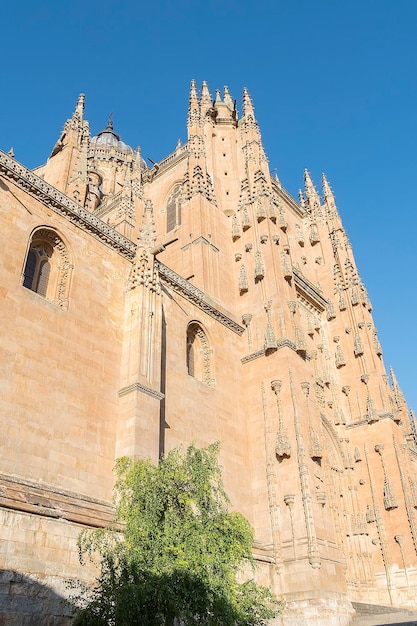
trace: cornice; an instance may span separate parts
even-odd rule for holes
[[[159,162],[154,164],[150,170],[147,170],[147,174],[148,180],[152,181],[156,178],[163,172],[170,168],[188,155],[188,142],[179,147],[173,152]]]
[[[289,348],[295,352],[297,352],[296,345],[294,342],[286,338],[284,338],[277,343],[273,351],[277,351],[285,347]],[[264,348],[257,351],[247,355],[241,358],[241,363],[244,364],[253,360],[267,355]],[[306,353],[304,357],[306,361],[307,360],[311,360],[311,353]]]
[[[311,282],[303,276],[301,272],[293,267],[292,269],[294,277],[295,286],[297,291],[301,295],[308,301],[320,312],[324,311],[326,309],[328,302],[319,292],[316,286]]]
[[[161,400],[165,397],[164,394],[156,390],[150,388],[144,385],[139,382],[136,382],[119,390],[118,395],[122,397],[131,393],[137,391],[144,393],[159,400]]]
[[[275,179],[271,177],[271,181],[272,187],[277,194],[289,205],[298,216],[302,218],[305,217],[305,212],[295,199],[294,199],[286,189],[278,184]]]
[[[95,527],[104,527],[114,520],[114,510],[110,503],[81,494],[60,489],[43,483],[39,483],[18,477],[4,474],[0,474],[0,507],[56,519],[60,519]]]
[[[17,186],[25,191],[50,208],[107,245],[129,260],[134,260],[136,245],[131,241],[106,224],[96,216],[79,205],[66,195],[48,183],[5,153],[0,150],[0,173]]]
[[[210,300],[206,294],[195,286],[159,261],[156,261],[160,277],[163,283],[167,284],[183,297],[206,313],[214,319],[222,324],[237,334],[242,335],[245,329],[225,313],[221,311]]]

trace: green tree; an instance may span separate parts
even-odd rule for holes
[[[235,577],[245,563],[255,567],[252,555],[253,532],[247,520],[240,513],[228,512],[229,499],[224,491],[218,459],[218,443],[200,450],[193,445],[184,452],[181,448],[173,450],[155,466],[148,460],[118,459],[116,466],[116,483],[115,487],[116,525],[104,530],[84,531],[79,540],[81,558],[99,553],[101,572],[96,585],[74,623],[79,626],[113,625],[118,626],[132,625],[163,626],[184,625],[221,626],[253,626],[263,624],[279,612],[280,605],[266,588],[260,587],[252,579],[240,584]]]

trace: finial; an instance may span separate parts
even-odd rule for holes
[[[16,157],[15,156],[14,150],[13,147],[11,147],[7,154],[12,158]]]
[[[197,93],[196,82],[193,78],[190,87],[189,107],[188,112],[188,128],[189,128],[200,122],[200,111]]]
[[[307,200],[313,200],[318,202],[319,205],[319,197],[317,191],[313,182],[310,174],[307,169],[305,169],[304,174],[305,189]]]
[[[306,168],[304,171],[304,179],[306,192],[307,192],[312,189],[314,189],[314,184],[313,184],[311,176],[308,170]]]
[[[394,370],[392,366],[390,366],[390,375],[393,387],[398,389],[398,384]]]
[[[325,174],[323,172],[322,177],[322,185],[324,198],[329,201],[334,203],[334,195],[330,185],[327,179]]]
[[[202,99],[206,97],[210,98],[210,103],[211,101],[208,85],[206,81],[203,81],[202,86],[202,92],[201,90]]]
[[[114,113],[112,111],[109,115],[107,124],[106,128],[112,130],[113,130],[113,117]]]
[[[193,100],[197,100],[197,91],[195,78],[191,80],[190,91],[190,101]]]
[[[231,109],[234,107],[233,100],[230,94],[227,86],[224,86],[224,95],[223,99],[225,104]]]
[[[322,184],[324,196],[330,195],[332,192],[329,184],[326,177],[325,173],[323,171],[322,176]]]
[[[80,94],[78,98],[76,106],[75,113],[79,115],[80,119],[84,118],[83,117],[83,113],[85,108],[85,96],[84,94]]]
[[[220,103],[222,102],[220,94],[220,90],[216,89],[216,97],[215,101],[216,103]]]
[[[208,86],[206,82],[207,81],[203,81],[202,86],[200,103],[201,109],[201,115],[202,117],[210,110],[212,106],[212,102]]]

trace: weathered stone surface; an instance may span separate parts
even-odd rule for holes
[[[329,183],[324,177],[322,197],[306,171],[305,190],[297,203],[270,173],[250,96],[245,89],[240,119],[228,91],[213,104],[205,85],[201,98],[194,84],[190,93],[187,142],[149,170],[138,152],[123,143],[110,125],[91,139],[81,96],[47,163],[33,172],[0,151],[0,329],[0,422],[0,623],[65,623],[66,579],[92,582],[95,571],[79,565],[76,538],[84,526],[100,527],[112,520],[113,461],[121,455],[150,456],[155,462],[166,450],[195,441],[201,447],[220,439],[225,484],[232,502],[255,526],[256,577],[286,601],[287,609],[277,623],[347,626],[353,614],[351,601],[415,608],[417,585],[417,458],[415,419],[409,420],[408,409],[393,371],[386,373],[366,290],[362,283]]]

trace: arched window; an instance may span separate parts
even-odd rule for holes
[[[177,184],[173,189],[168,199],[166,212],[167,214],[167,232],[169,232],[177,226],[181,224],[181,185]]]
[[[51,263],[50,262],[53,252],[52,246],[46,242],[41,241],[31,245],[27,258],[24,273],[23,285],[45,297],[47,296],[48,285],[50,274]]]
[[[209,386],[214,386],[214,380],[212,376],[212,354],[206,334],[198,323],[193,322],[187,327],[186,348],[187,370],[189,375],[203,382]]]
[[[35,231],[32,236],[26,258],[23,273],[23,286],[35,292],[63,308],[68,308],[68,294],[70,274],[72,267],[69,260],[69,256],[67,248],[60,236],[52,230],[46,228],[42,228]]]

